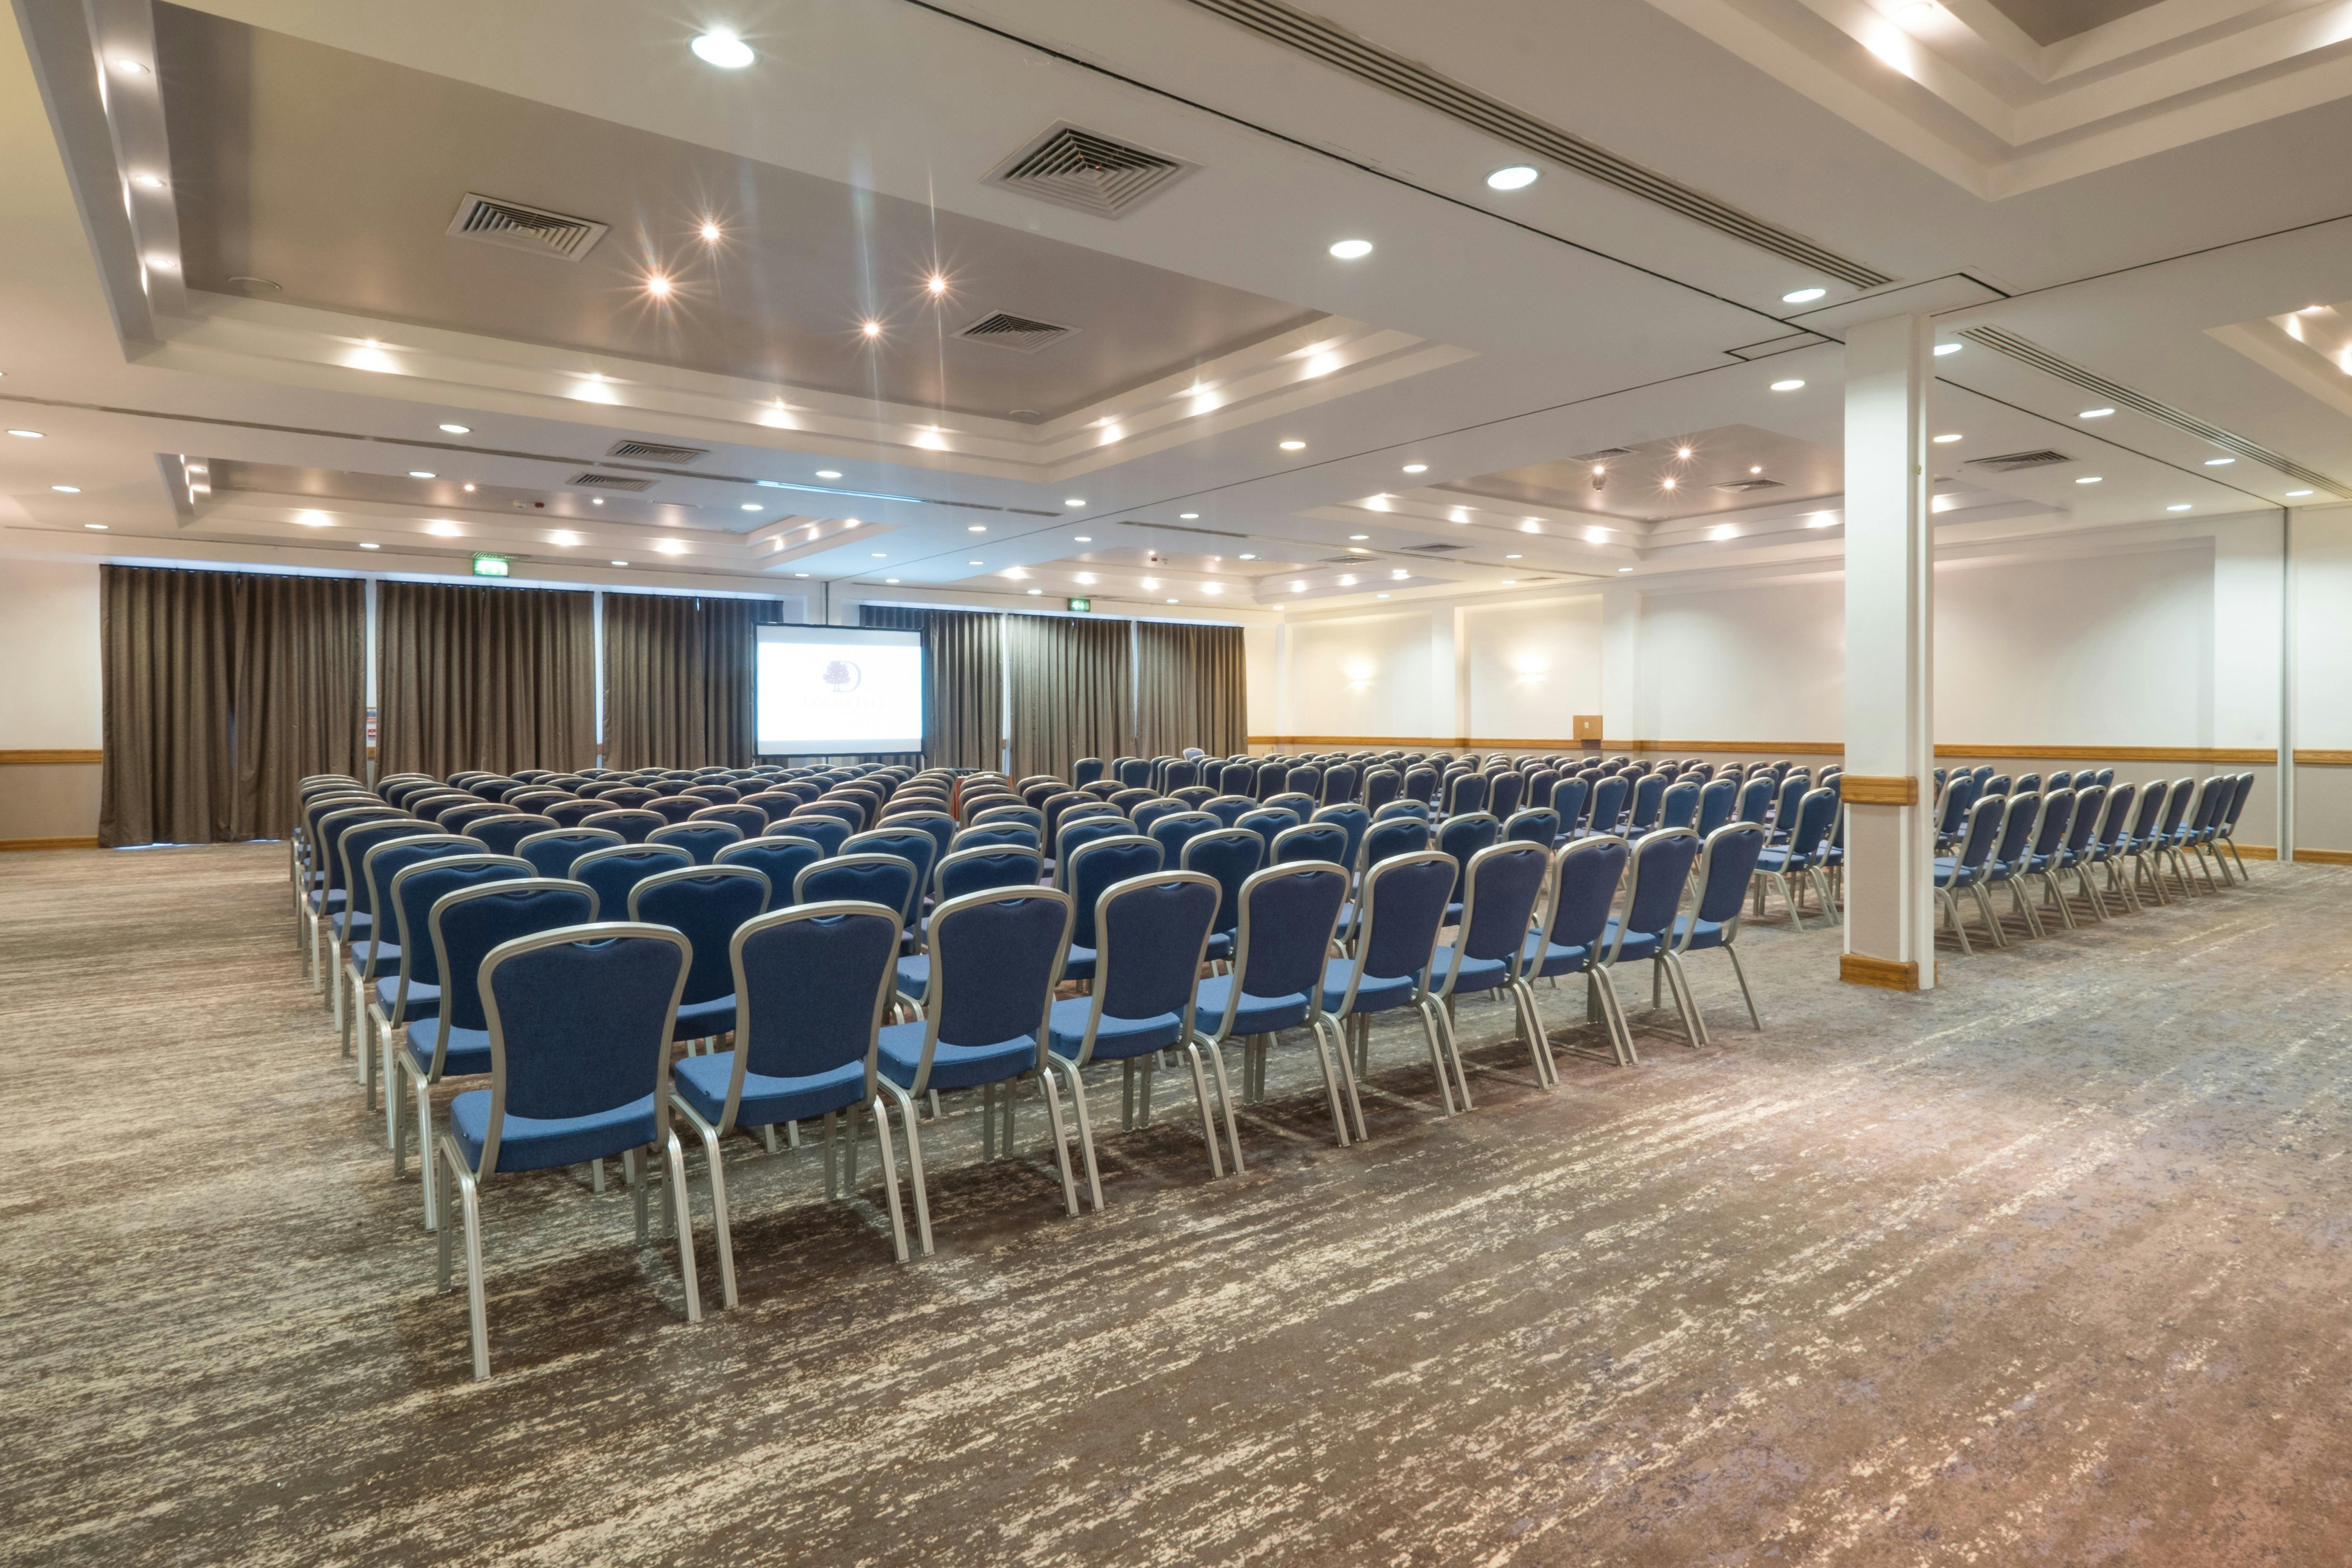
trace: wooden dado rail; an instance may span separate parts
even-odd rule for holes
[[[1443,749],[1508,752],[1722,753],[1780,756],[1843,756],[1843,742],[1802,742],[1651,741],[1409,737],[1328,735],[1253,736],[1246,741],[1252,746]],[[2104,762],[2153,762],[2218,764],[2275,764],[2276,750],[2262,748],[1974,745],[1952,744],[1935,747],[1937,757],[1976,761],[2054,759]],[[2352,766],[2352,750],[2305,750],[2294,752],[2295,763],[2304,766]]]
[[[102,760],[102,752],[99,750],[16,750],[0,752],[0,764],[99,764]]]

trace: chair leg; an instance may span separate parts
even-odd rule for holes
[[[863,1108],[870,1114],[875,1125],[878,1152],[883,1172],[896,1259],[902,1264],[908,1261],[908,1248],[888,1121],[887,1106],[878,1094]],[[855,1148],[857,1122],[854,1111],[851,1119],[853,1152]]]
[[[1611,1036],[1621,1066],[1637,1066],[1640,1060],[1622,1004],[1615,993],[1613,972],[1608,966],[1596,964],[1588,969],[1588,1000],[1595,1004]]]
[[[1097,1153],[1092,1137],[1089,1110],[1082,1077],[1076,1065],[1065,1065],[1064,1069],[1068,1079],[1089,1196],[1095,1213],[1102,1212],[1104,1205]],[[1055,1059],[1049,1057],[1049,1071]]]
[[[1538,1085],[1549,1091],[1556,1087],[1557,1075],[1542,1034],[1531,985],[1523,979],[1512,979],[1506,984],[1515,1010],[1517,1030],[1529,1049],[1531,1062]]]
[[[683,1151],[674,1128],[665,1135],[664,1152],[671,1193],[680,1269],[687,1302],[687,1318],[689,1322],[700,1322],[702,1312],[695,1257],[691,1216],[685,1176]],[[713,1171],[716,1181],[717,1170],[714,1161]]]
[[[1047,1106],[1050,1130],[1064,1192],[1067,1215],[1072,1217],[1079,1216],[1080,1211],[1069,1153],[1057,1083],[1050,1069],[1038,1072]]]
[[[672,1110],[683,1116],[699,1137],[711,1183],[715,1226],[715,1238],[719,1266],[723,1310],[732,1309],[739,1303],[731,1249],[731,1237],[719,1139],[716,1129],[684,1101],[673,1100]],[[689,1216],[681,1236],[681,1250],[690,1251],[694,1243],[690,1226],[690,1204],[680,1204],[681,1213]],[[833,1196],[830,1164],[828,1158],[828,1196]]]
[[[1215,1087],[1218,1109],[1225,1127],[1228,1143],[1232,1152],[1235,1174],[1246,1169],[1241,1147],[1232,1090],[1220,1048],[1212,1044],[1207,1051],[1210,1072]],[[1188,1048],[1197,1049],[1197,1042],[1201,1037],[1196,1034],[1193,1042],[1188,1042]]]
[[[1325,1084],[1338,1146],[1346,1147],[1350,1141],[1344,1110],[1341,1102],[1338,1079],[1328,1042],[1321,1026],[1320,1020],[1309,1020]],[[1239,1147],[1237,1143],[1234,1149],[1238,1156]]]
[[[1689,1044],[1695,1049],[1712,1043],[1699,1013],[1679,955],[1669,950],[1662,950],[1660,961],[1675,995],[1676,1006],[1682,1016]]]
[[[453,1148],[441,1152],[429,1146],[422,1152],[422,1163],[429,1166],[444,1156],[449,1162],[451,1180],[462,1206],[466,1252],[470,1340],[475,1381],[487,1381],[490,1374],[488,1342],[478,1177],[464,1167]],[[445,1292],[448,1285],[449,1225],[439,1224],[440,1288]]]
[[[431,1117],[430,1082],[422,1073],[411,1073],[411,1082],[414,1089],[417,1140],[420,1155],[420,1170],[425,1226],[429,1231],[436,1223],[435,1191],[436,1177],[433,1161],[427,1156],[434,1144],[434,1128]],[[396,1148],[394,1152],[396,1175],[404,1168],[404,1148]]]
[[[1338,1058],[1341,1081],[1345,1089],[1358,1142],[1365,1141],[1369,1135],[1361,1106],[1355,1067],[1349,1056],[1343,1029],[1339,1020],[1327,1014],[1317,1015],[1317,1027],[1328,1030],[1334,1055]]]
[[[914,1102],[904,1089],[884,1078],[880,1087],[897,1104],[908,1144],[908,1160],[920,1252],[926,1256],[931,1255],[934,1250],[917,1122],[919,1119]]]
[[[1744,972],[1744,967],[1734,944],[1726,941],[1722,949],[1729,959],[1756,1032],[1762,1032],[1760,1017]],[[1956,903],[1953,909],[1954,926],[1958,929],[1959,918]]]
[[[1962,921],[1956,896],[1949,889],[1938,890],[1936,896],[1940,912],[1947,918],[1965,957],[1972,955],[1972,949]]]

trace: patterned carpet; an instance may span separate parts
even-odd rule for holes
[[[394,1184],[387,1153],[294,959],[278,846],[0,856],[0,1069],[16,1158],[1,1201],[7,1421],[0,1425],[0,1562],[17,1563],[1624,1564],[2308,1563],[2352,1562],[2352,1334],[2347,1321],[2352,873],[2261,865],[2252,887],[1944,965],[1945,990],[1906,998],[1835,984],[1833,935],[1753,926],[1745,943],[1769,1029],[1752,1034],[1720,961],[1693,966],[1716,1043],[1696,1053],[1645,1014],[1637,1070],[1564,1057],[1556,1094],[1534,1088],[1500,1006],[1465,1006],[1477,1110],[1441,1121],[1416,1033],[1378,1033],[1368,1146],[1333,1148],[1308,1052],[1285,1043],[1267,1102],[1244,1122],[1248,1173],[1210,1184],[1181,1075],[1161,1075],[1154,1129],[1118,1134],[1116,1085],[1096,1090],[1109,1209],[1064,1218],[1039,1106],[1024,1103],[1018,1157],[982,1165],[976,1118],[957,1109],[928,1141],[939,1256],[896,1266],[876,1198],[826,1205],[815,1154],[729,1151],[743,1306],[722,1314],[705,1221],[706,1322],[688,1327],[669,1246],[634,1247],[629,1199],[572,1173],[492,1186],[486,1202],[494,1382],[470,1383],[463,1292],[437,1297],[414,1180]],[[1542,993],[1553,1026],[1581,1018],[1580,994]]]

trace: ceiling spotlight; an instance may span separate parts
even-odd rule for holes
[[[80,493],[79,487],[61,484],[54,484],[49,487],[54,492],[68,494],[76,494]]]
[[[467,483],[462,488],[466,493],[474,493],[477,488],[473,483]]]
[[[1427,471],[1428,464],[1419,462],[1403,465],[1402,471],[1410,474],[1418,474]]]
[[[1087,503],[1083,498],[1066,498],[1064,504],[1066,508],[1076,509],[1083,508]]]
[[[2293,499],[2307,497],[2315,493],[2313,489],[2302,489],[2286,491],[2284,495],[2288,498]]]
[[[612,566],[618,567],[626,567],[629,563],[627,561],[615,559],[609,563]]]
[[[987,525],[974,524],[968,526],[967,531],[976,533],[983,533],[989,531]]]
[[[567,531],[558,531],[550,534],[550,542],[559,546],[567,547],[576,546],[583,542],[579,534]]]
[[[1661,488],[1667,490],[1672,490],[1676,488],[1677,480],[1673,477],[1669,476],[1662,479]]]
[[[1512,165],[1496,170],[1486,176],[1486,184],[1490,188],[1499,191],[1513,191],[1522,189],[1535,183],[1539,176],[1538,169],[1526,165]]]
[[[10,436],[21,438],[36,439],[44,438],[46,433],[26,428],[11,428],[6,433]]]
[[[438,477],[435,472],[426,470],[409,470],[407,476],[413,479],[427,479]]]
[[[873,558],[879,559],[887,558],[888,552],[871,552]]]
[[[667,298],[671,291],[672,284],[665,275],[655,274],[648,277],[645,283],[646,291],[656,298]]]
[[[1240,554],[1237,558],[1245,561],[1254,560],[1257,558],[1255,553],[1248,552],[1244,552]]]
[[[708,243],[715,243],[722,237],[722,231],[718,224],[712,220],[705,220],[698,227],[699,237]]]
[[[465,435],[470,433],[470,427],[462,424],[453,423],[443,423],[438,426],[438,429],[445,433],[455,435]]]
[[[2088,485],[2103,482],[2103,476],[2084,476],[2076,479],[2074,482],[2080,485]]]
[[[143,62],[125,57],[118,57],[113,62],[120,70],[135,75],[151,74],[151,68]]]
[[[968,564],[973,566],[981,566],[984,564],[983,561],[976,559],[968,561]]]
[[[1363,542],[1368,540],[1369,534],[1359,533],[1349,536],[1351,542]]]
[[[1933,353],[1938,357],[1947,356],[1960,352],[1964,345],[1958,342],[1939,343],[1934,347]]]
[[[1381,599],[1386,599],[1391,596],[1389,593],[1385,592],[1381,592],[1376,595],[1376,598]]]
[[[1278,445],[1280,449],[1286,451],[1297,451],[1303,450],[1307,444],[1304,440],[1294,438],[1282,440]]]
[[[1164,602],[1170,605],[1174,605],[1180,602],[1177,598],[1171,597],[1168,597]]]
[[[1688,459],[1694,456],[1694,449],[1687,445],[1677,447],[1675,455],[1678,459]]]
[[[2106,417],[2115,414],[2116,410],[2111,406],[2083,410],[2077,416],[2084,420]]]
[[[425,531],[428,534],[437,537],[455,537],[461,531],[456,523],[446,521],[436,521],[426,524]],[[313,526],[323,526],[323,519],[321,522]],[[301,517],[297,521],[304,521]]]
[[[1503,579],[1500,585],[1516,585],[1517,581],[1517,579]]]
[[[753,50],[740,38],[729,33],[716,31],[697,36],[688,46],[696,56],[707,63],[721,68],[735,69],[749,66],[755,58]]]
[[[2204,466],[2228,466],[2236,460],[2232,458],[2224,457],[2204,460]]]
[[[815,471],[814,476],[822,479],[837,480],[843,477],[840,471],[828,469]]]
[[[1093,542],[1093,536],[1074,536],[1075,542],[1081,543],[1089,543]]]
[[[805,579],[810,574],[804,572],[793,574],[796,578]]]
[[[1839,520],[1837,513],[1822,511],[1811,515],[1806,523],[1806,527],[1812,529],[1827,528],[1835,525]]]
[[[361,542],[358,547],[363,550],[376,550],[381,547],[378,543],[372,542]]]
[[[1033,596],[1041,595],[1043,592],[1042,588],[1032,588],[1025,591],[1028,595]]]
[[[1783,303],[1797,304],[1807,303],[1825,297],[1826,289],[1814,287],[1794,290],[1782,295]]]
[[[1622,566],[1617,570],[1622,574],[1630,573],[1634,569],[1630,566]]]
[[[1752,465],[1748,471],[1751,476],[1755,476],[1762,474],[1763,470],[1761,465]]]
[[[943,296],[949,289],[949,280],[941,274],[934,274],[927,279],[926,287],[929,293],[934,297]]]
[[[763,510],[762,504],[751,502],[740,503],[740,510],[748,512],[758,512]]]
[[[163,188],[164,181],[160,177],[152,174],[141,174],[133,176],[133,183],[145,189],[157,190]]]
[[[1185,512],[1180,514],[1180,519],[1185,521],[1193,521],[1199,519],[1201,514],[1194,512]]]
[[[1360,239],[1343,239],[1328,247],[1328,254],[1337,258],[1346,260],[1359,259],[1371,253],[1374,247],[1371,242]]]
[[[1801,389],[1807,384],[1801,379],[1791,378],[1772,383],[1769,389],[1778,392],[1788,392]]]
[[[1932,439],[1936,444],[1946,444],[1956,443],[1963,438],[1959,433],[1947,433],[1935,436]]]
[[[2168,511],[2179,512],[2191,510],[2191,503],[2173,503],[2167,507]]]
[[[656,542],[653,547],[659,552],[673,556],[683,553],[686,548],[684,542],[674,538],[663,538]]]
[[[604,499],[600,497],[595,498],[591,498],[591,505],[601,506],[604,503]]]
[[[882,331],[882,325],[877,320],[867,320],[863,324],[861,330],[864,335],[870,340],[878,338]]]

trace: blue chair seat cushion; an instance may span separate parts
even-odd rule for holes
[[[709,1037],[730,1031],[736,1026],[737,997],[730,993],[723,996],[698,1003],[679,1003],[672,1040],[686,1040]]]
[[[352,945],[346,958],[346,970],[353,976],[362,975],[370,954],[370,945],[363,939]],[[399,949],[395,943],[379,942],[373,945],[373,952],[378,971],[388,967],[396,970],[399,960]]]
[[[405,1014],[395,1016],[395,1006],[399,994],[399,981],[395,976],[378,976],[374,983],[374,994],[377,1004],[394,1023],[414,1022],[433,1017],[438,1013],[441,994],[439,986],[414,981],[410,984]]]
[[[899,957],[896,962],[895,989],[920,1002],[926,997],[930,970],[930,960],[928,954]]]
[[[1507,962],[1502,959],[1460,958],[1460,975],[1454,980],[1454,990],[1456,994],[1474,994],[1507,984],[1509,978]],[[1435,950],[1431,971],[1431,984],[1433,990],[1440,987],[1457,962],[1456,952],[1452,946],[1442,945]]]
[[[794,1077],[773,1077],[747,1070],[736,1124],[755,1127],[815,1117],[857,1105],[864,1098],[864,1063],[854,1061],[818,1073]],[[678,1058],[672,1067],[674,1093],[714,1125],[718,1124],[723,1113],[736,1056],[733,1051]]]
[[[1413,997],[1416,978],[1411,974],[1385,979],[1366,974],[1360,984],[1353,1011],[1359,1014],[1377,1013],[1410,1004]],[[1341,958],[1327,960],[1322,989],[1322,1005],[1325,1011],[1336,1013],[1346,996],[1348,980],[1355,961]]]
[[[1654,956],[1659,945],[1657,933],[1628,932],[1623,936],[1622,947],[1617,947],[1620,922],[1612,918],[1607,923],[1601,944],[1604,949],[1613,949],[1616,960],[1647,959]]]
[[[1679,948],[1699,950],[1718,947],[1724,944],[1725,923],[1700,920],[1689,915],[1677,915],[1674,929],[1674,943]]]
[[[373,915],[366,912],[354,913],[347,910],[340,910],[331,917],[330,925],[336,936],[352,942],[364,940],[373,930]]]
[[[1542,932],[1532,932],[1522,950],[1522,965],[1531,978],[1583,972],[1591,963],[1591,950],[1580,945],[1551,943]]]
[[[1209,938],[1204,955],[1205,960],[1211,962],[1229,962],[1233,955],[1234,934],[1230,932],[1212,933]]]
[[[1244,991],[1236,1012],[1232,1035],[1235,1037],[1275,1033],[1307,1024],[1312,1004],[1304,992],[1275,996],[1258,996]],[[1234,988],[1233,975],[1210,977],[1200,984],[1196,995],[1195,1027],[1213,1037],[1223,1022],[1223,1013]]]
[[[439,1016],[412,1020],[404,1047],[420,1075],[429,1072],[436,1046],[445,1029],[449,1037],[443,1058],[442,1076],[446,1079],[487,1074],[492,1070],[488,1030],[448,1027]]]
[[[1181,1017],[1171,1012],[1147,1018],[1120,1018],[1106,1014],[1099,1023],[1094,1050],[1095,1059],[1127,1059],[1183,1043],[1185,1033]],[[1054,1002],[1049,1017],[1049,1049],[1067,1059],[1075,1060],[1082,1044],[1094,997],[1081,996]]]
[[[1756,868],[1760,870],[1784,872],[1790,869],[1803,869],[1808,863],[1804,857],[1795,857],[1785,847],[1769,848],[1759,852]]]
[[[508,1114],[501,1133],[499,1172],[522,1172],[580,1164],[651,1143],[656,1134],[654,1096],[650,1093],[623,1106],[581,1117],[541,1120]],[[456,1096],[449,1108],[449,1124],[469,1167],[478,1172],[482,1149],[487,1140],[491,1092],[478,1089]]]
[[[1091,980],[1095,975],[1097,949],[1072,944],[1068,949],[1061,974],[1063,980]]]
[[[941,1040],[935,1050],[929,1087],[943,1090],[973,1087],[1014,1078],[1034,1068],[1038,1059],[1034,1037],[1024,1035],[1006,1041],[974,1047],[956,1045]],[[920,1061],[926,1022],[884,1026],[879,1037],[879,1071],[902,1088],[912,1089]]]
[[[1937,858],[1934,862],[1933,869],[1935,885],[1939,888],[1969,886],[1973,883],[1976,874],[1975,868],[1959,867],[1956,858]]]

